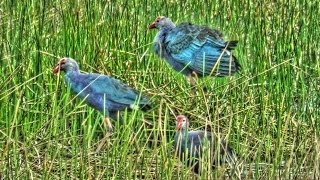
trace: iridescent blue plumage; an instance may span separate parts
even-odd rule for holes
[[[237,46],[237,41],[224,41],[222,33],[217,30],[209,28],[205,26],[199,26],[188,23],[183,23],[177,26],[168,18],[161,16],[160,15],[148,28],[156,28],[160,30],[155,37],[153,47],[157,55],[167,60],[170,65],[177,71],[181,72],[185,75],[189,75],[193,72],[201,77],[210,75],[215,76],[225,76],[232,75],[240,69],[240,65],[235,57],[230,52]]]
[[[65,71],[65,75],[64,77],[65,81],[70,87],[72,92],[76,94],[79,98],[83,99],[88,105],[99,111],[107,117],[111,117],[113,119],[117,119],[118,112],[127,108],[128,110],[133,109],[138,105],[140,107],[144,110],[148,109],[150,107],[148,103],[149,99],[122,82],[109,76],[101,74],[89,73],[80,73],[78,65],[76,61],[70,58],[62,58],[54,70],[56,73],[61,70]],[[112,128],[110,123],[108,128]]]
[[[230,165],[234,166],[236,162],[237,157],[233,150],[225,141],[221,140],[219,145],[218,142],[218,138],[210,132],[202,131],[188,131],[188,127],[189,123],[186,117],[182,115],[178,115],[176,120],[177,130],[174,141],[174,147],[178,155],[182,161],[186,160],[188,161],[186,164],[190,165],[195,173],[200,173],[200,169],[201,165],[199,159],[201,159],[203,153],[211,155],[210,156],[213,169],[218,163],[222,163],[226,162]],[[207,153],[209,149],[210,153]],[[219,158],[220,162],[217,161]]]

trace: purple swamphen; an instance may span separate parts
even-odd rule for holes
[[[109,129],[109,131],[112,131],[112,126],[109,118],[116,120],[119,112],[126,109],[131,110],[137,108],[141,108],[142,110],[146,110],[150,108],[149,101],[147,97],[143,96],[138,92],[132,88],[120,81],[116,79],[106,75],[93,73],[80,73],[79,67],[77,63],[74,59],[66,57],[59,60],[53,71],[55,75],[56,74],[61,71],[65,71],[64,81],[71,87],[71,91],[76,94],[79,98],[83,99],[87,104],[100,112],[105,116],[105,122]],[[123,123],[120,115],[120,122]]]
[[[222,33],[215,29],[211,29],[205,26],[200,26],[185,22],[177,26],[168,18],[163,16],[159,16],[149,25],[149,29],[157,28],[159,30],[154,39],[153,46],[155,53],[162,58],[166,59],[169,64],[177,71],[182,73],[190,78],[190,85],[196,84],[191,76],[195,75],[199,77],[210,76],[226,76],[235,74],[241,68],[235,57],[231,52],[236,46],[238,41],[224,41]]]
[[[198,174],[200,174],[203,163],[201,163],[204,158],[204,154],[208,155],[211,160],[211,164],[213,168],[220,163],[224,163],[226,162],[230,165],[235,165],[237,158],[235,153],[233,150],[225,141],[221,140],[218,145],[218,137],[210,132],[204,131],[188,131],[189,122],[187,118],[183,115],[176,116],[176,126],[177,130],[174,141],[174,147],[178,156],[179,156],[182,161],[187,160],[187,164],[191,166],[193,171]]]

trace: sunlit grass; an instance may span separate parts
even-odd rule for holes
[[[4,1],[0,3],[0,166],[0,179],[33,178],[67,178],[160,179],[195,178],[196,176],[175,157],[172,145],[175,132],[174,119],[177,114],[185,114],[190,118],[192,129],[204,129],[209,128],[215,133],[226,138],[236,151],[242,164],[242,177],[247,178],[268,179],[282,178],[289,179],[320,179],[319,102],[319,55],[320,33],[317,20],[319,16],[319,2],[293,0],[286,2],[252,2],[229,1],[224,2],[188,1],[183,2],[162,0],[154,2],[146,1],[99,2],[95,1],[58,1],[28,2]],[[151,43],[156,32],[147,30],[147,26],[159,15],[169,16],[175,22],[180,23],[185,21],[217,28],[224,32],[226,40],[240,40],[234,53],[242,66],[242,71],[234,77],[222,78],[206,78],[198,80],[197,94],[193,95],[184,76],[173,71],[165,61],[161,60],[153,53]],[[111,75],[129,84],[152,98],[153,109],[145,114],[139,111],[124,113],[126,125],[120,126],[114,122],[114,133],[99,154],[95,153],[98,142],[102,139],[106,131],[101,114],[86,105],[72,95],[63,82],[62,76],[53,76],[52,68],[59,58],[68,56],[76,59],[83,71],[103,73]],[[210,173],[211,177],[222,178],[229,175],[223,166]],[[208,86],[208,94],[203,93],[201,85]],[[135,148],[134,140],[139,144],[139,150]]]

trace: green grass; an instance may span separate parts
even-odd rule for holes
[[[176,158],[172,146],[175,129],[174,115],[186,114],[191,121],[192,129],[205,129],[209,124],[212,131],[227,138],[238,154],[243,168],[242,173],[244,178],[269,179],[281,178],[288,179],[320,179],[319,101],[320,89],[319,82],[320,70],[319,65],[320,33],[318,20],[320,13],[318,1],[306,1],[290,0],[285,2],[227,1],[223,2],[203,1],[127,1],[118,2],[80,1],[42,1],[0,1],[0,179],[57,179],[64,178],[88,179],[98,178],[121,179],[178,179],[195,178],[196,176]],[[198,81],[199,87],[195,96],[191,98],[189,85],[184,77],[170,68],[166,62],[159,59],[152,51],[151,43],[157,31],[147,31],[147,26],[159,15],[164,15],[179,23],[186,21],[217,28],[224,32],[227,40],[240,40],[234,53],[242,66],[241,74],[228,78],[206,78]],[[115,124],[114,133],[99,154],[95,153],[96,146],[106,131],[100,114],[74,97],[62,81],[62,77],[53,76],[52,69],[60,57],[68,56],[77,59],[82,70],[108,74],[120,79],[153,98],[154,106],[148,113],[136,112],[125,113],[127,123],[124,127]],[[209,176],[223,179],[227,173],[222,165]],[[209,88],[209,95],[204,95],[201,90],[201,82]],[[139,144],[139,152],[135,149],[134,140]]]

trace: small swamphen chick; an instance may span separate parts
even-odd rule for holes
[[[138,108],[139,106],[142,110],[146,110],[150,108],[149,104],[149,100],[147,97],[140,95],[140,93],[135,90],[122,82],[116,79],[106,75],[93,73],[81,73],[78,65],[76,61],[71,58],[66,57],[59,60],[53,71],[55,75],[56,74],[61,71],[65,71],[64,81],[71,87],[71,91],[86,102],[90,106],[102,113],[105,117],[105,122],[109,129],[109,131],[112,131],[112,126],[109,118],[116,120],[118,116],[119,111],[125,110],[127,108],[128,110]]]
[[[224,163],[226,162],[231,165],[235,165],[237,157],[233,150],[225,141],[221,140],[218,146],[218,139],[215,135],[210,132],[204,131],[188,131],[189,122],[187,118],[183,115],[176,116],[176,126],[177,130],[174,141],[174,147],[178,156],[180,157],[181,161],[188,160],[187,164],[191,166],[193,171],[198,174],[201,172],[201,159],[204,155],[203,154],[210,156],[212,167],[220,163]]]
[[[149,25],[149,29],[155,28],[159,30],[154,39],[153,46],[155,52],[159,57],[163,58],[177,71],[182,73],[190,78],[190,85],[196,85],[191,75],[195,74],[199,77],[210,76],[220,76],[220,77],[232,75],[240,70],[240,65],[230,51],[236,47],[238,41],[224,41],[222,33],[215,29],[211,29],[205,26],[200,26],[185,22],[177,26],[168,18],[163,16],[159,16]]]

